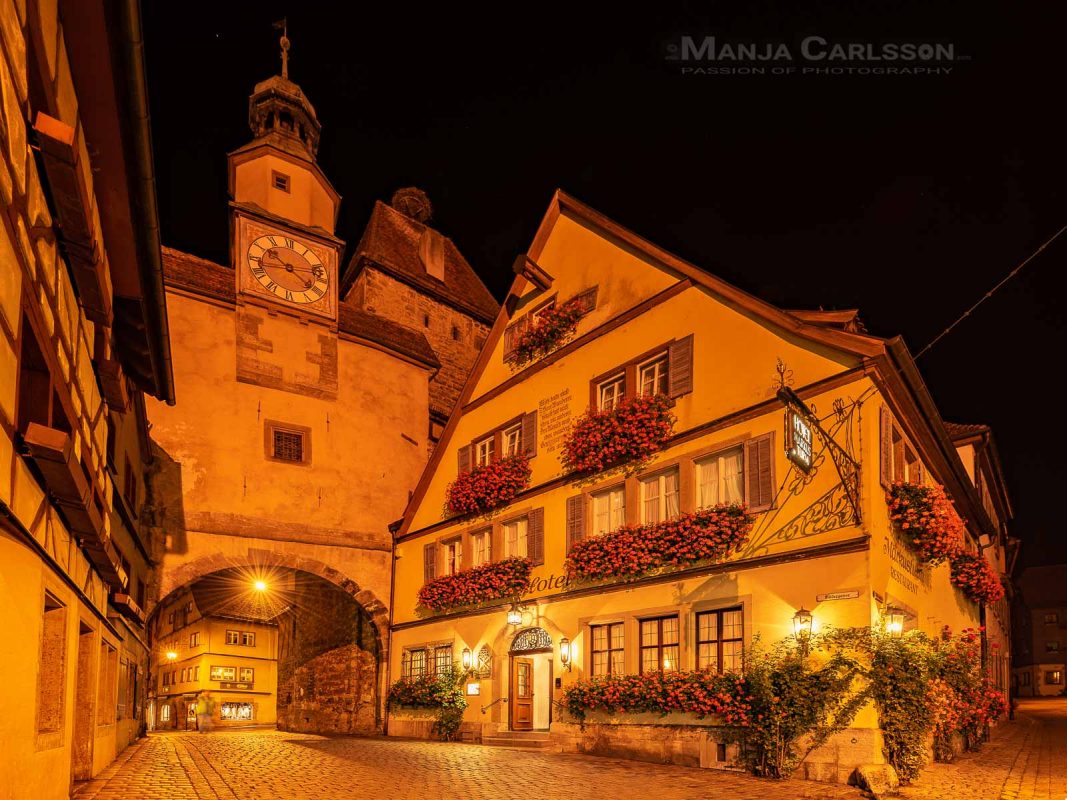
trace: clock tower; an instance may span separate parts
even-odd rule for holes
[[[338,306],[338,265],[343,242],[334,235],[340,197],[315,161],[321,128],[314,109],[300,87],[288,79],[288,38],[282,38],[283,72],[257,84],[249,100],[249,124],[253,134],[253,141],[229,154],[228,184],[231,201],[231,260],[235,274],[238,303],[286,313],[336,329]]]

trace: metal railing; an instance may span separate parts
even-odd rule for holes
[[[502,697],[493,701],[489,704],[480,708],[483,715],[487,713],[489,709],[498,703],[503,702],[508,702],[508,697]]]

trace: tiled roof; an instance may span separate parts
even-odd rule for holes
[[[445,260],[443,281],[428,275],[419,257],[419,244],[421,235],[428,226],[403,214],[380,200],[375,206],[362,237],[348,265],[342,286],[347,291],[368,260],[383,271],[459,309],[471,312],[484,323],[492,325],[500,306],[450,239],[443,237]]]
[[[430,345],[422,334],[342,301],[339,305],[338,327],[340,332],[375,343],[434,368],[440,366]],[[164,280],[167,287],[182,290],[231,304],[237,302],[233,269],[168,247],[163,247]]]
[[[835,328],[854,333],[866,333],[866,328],[859,316],[858,309],[851,309],[827,311],[820,310],[791,310],[787,312],[808,323],[821,326]]]
[[[951,439],[955,441],[977,435],[983,434],[989,432],[989,426],[984,424],[964,424],[949,422],[945,421],[944,425]]]

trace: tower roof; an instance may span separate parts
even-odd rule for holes
[[[249,99],[249,125],[257,143],[268,142],[291,154],[314,161],[318,147],[321,128],[313,107],[299,86],[285,77],[276,75],[257,84]]]

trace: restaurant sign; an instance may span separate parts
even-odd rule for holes
[[[813,441],[812,428],[809,421],[793,407],[788,407],[786,411],[785,426],[785,444],[787,458],[800,469],[806,473],[810,471],[813,463]]]

